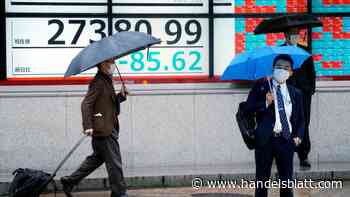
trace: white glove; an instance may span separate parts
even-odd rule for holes
[[[89,129],[87,129],[84,131],[83,132],[85,135],[90,136],[93,134],[93,129],[91,128]]]

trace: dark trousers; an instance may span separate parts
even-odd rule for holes
[[[302,141],[302,143],[298,146],[297,151],[299,159],[300,160],[302,161],[308,159],[308,155],[311,149],[311,146],[309,132],[309,126],[310,122],[311,108],[312,94],[303,92],[303,96],[304,108],[305,128],[304,135]]]
[[[294,154],[295,146],[291,139],[288,141],[281,137],[271,137],[268,143],[262,147],[257,147],[255,150],[256,174],[256,181],[255,197],[268,197],[268,188],[262,187],[258,187],[259,182],[264,182],[270,180],[271,170],[273,160],[275,158],[280,181],[288,181],[288,180],[292,181],[293,171],[293,158]],[[280,188],[280,197],[293,197],[293,190],[288,188]]]
[[[122,162],[118,140],[118,134],[114,130],[111,136],[105,137],[92,137],[92,143],[93,153],[85,159],[78,169],[69,176],[69,181],[76,185],[83,179],[104,163],[105,163],[108,174],[111,191],[111,197],[118,197],[126,192],[126,183],[124,179],[122,168]]]

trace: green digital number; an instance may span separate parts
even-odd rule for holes
[[[143,61],[147,61],[147,64],[150,63],[150,66],[147,67],[147,70],[151,72],[158,72],[161,67],[161,60],[159,59],[160,53],[159,51],[155,51],[149,52],[147,60],[144,54],[143,53],[139,51],[131,54],[131,70],[136,72],[138,71],[142,71],[144,70],[146,65]],[[186,68],[186,66],[185,51],[181,50],[174,53],[172,59],[172,64],[175,71],[184,71]],[[188,67],[189,71],[201,71],[202,69],[201,64],[200,66],[201,55],[200,51],[189,51],[189,58],[194,57],[194,61],[190,64],[192,65],[186,65],[190,67]]]
[[[189,55],[192,56],[190,55],[194,55],[196,59],[195,60],[191,66],[189,68],[190,71],[201,71],[202,69],[200,65],[201,64],[198,64],[201,58],[201,53],[198,51],[190,51]]]
[[[144,56],[142,52],[136,52],[132,54],[131,55],[131,61],[132,59],[131,65],[131,69],[134,71],[139,71],[143,70],[145,65],[144,64],[142,60],[143,60]]]
[[[161,65],[161,63],[159,59],[155,58],[155,56],[160,55],[160,54],[159,50],[158,52],[152,51],[153,52],[149,52],[148,57],[148,62],[152,63],[152,62],[154,63],[154,67],[148,67],[148,71],[155,71],[159,70],[159,69]]]
[[[179,51],[175,53],[172,60],[174,69],[178,71],[180,71],[184,69],[186,65],[186,62],[184,58],[179,57],[180,55],[184,55],[184,51]]]

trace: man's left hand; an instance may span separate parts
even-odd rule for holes
[[[294,137],[296,138],[293,138],[295,145],[298,146],[301,144],[301,139],[298,137]]]

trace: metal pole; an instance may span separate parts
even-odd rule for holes
[[[108,34],[109,36],[112,35],[113,31],[113,24],[112,26],[113,20],[113,16],[112,12],[113,12],[112,8],[113,8],[112,0],[108,0],[107,5],[107,9],[108,25]]]
[[[0,29],[2,30],[1,42],[4,43],[4,46],[2,51],[0,55],[1,55],[0,66],[0,80],[5,79],[6,79],[7,72],[6,55],[7,57],[6,50],[6,44],[7,46],[6,39],[6,13],[5,9],[6,5],[6,1],[2,1],[2,3],[0,3],[4,6],[1,6],[1,20],[0,25],[1,25]]]
[[[211,79],[214,75],[214,18],[213,7],[214,5],[213,0],[209,0],[209,36],[209,72],[209,76]]]
[[[307,46],[310,53],[312,53],[312,29],[313,28],[309,27],[307,29],[307,40],[308,38],[307,45],[309,46]],[[308,0],[307,3],[307,13],[311,15],[312,15],[312,0]]]

